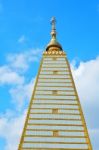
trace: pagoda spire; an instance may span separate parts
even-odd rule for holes
[[[52,17],[51,22],[52,27],[51,32],[51,40],[47,46],[46,49],[46,51],[50,50],[54,50],[52,49],[57,50],[62,50],[62,47],[58,41],[57,42],[56,36],[57,32],[56,34],[56,21],[55,17]]]
[[[52,38],[55,38],[56,40],[56,18],[54,17],[52,17],[51,22],[52,27],[51,34]]]

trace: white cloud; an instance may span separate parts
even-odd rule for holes
[[[17,150],[19,142],[23,127],[26,115],[26,110],[24,110],[24,111],[20,116],[16,116],[16,115],[13,111],[11,116],[10,116],[7,114],[8,115],[4,114],[4,115],[0,117],[0,137],[4,139],[6,142],[4,150]]]
[[[22,71],[29,69],[27,68],[29,67],[27,62],[29,61],[26,59],[27,57],[28,56],[21,53],[19,54],[10,54],[7,56],[7,60],[8,60],[10,66],[14,69],[20,69]]]
[[[29,83],[25,84],[21,84],[14,88],[10,89],[10,94],[12,98],[13,103],[17,106],[17,108],[16,106],[17,110],[22,110],[23,107],[24,109],[25,104],[28,103],[31,97],[32,93],[34,87],[35,79],[32,79]]]
[[[17,109],[24,108],[24,107],[28,102],[29,98],[30,99],[32,88],[33,90],[33,85],[34,79],[29,79],[29,77],[28,76],[26,80],[26,76],[25,72],[26,72],[28,67],[32,64],[29,63],[40,60],[39,59],[39,58],[41,51],[40,49],[35,50],[35,52],[32,48],[31,50],[23,53],[17,54],[9,54],[7,57],[7,62],[9,62],[5,65],[0,67],[0,85],[2,85],[9,84],[9,88],[8,90],[11,97],[10,101],[14,103],[11,103],[17,106],[16,107]],[[27,81],[28,78],[28,83]]]
[[[10,69],[8,66],[1,66],[0,69],[0,84],[17,84],[21,83],[21,85],[24,81],[24,77],[19,75],[19,74]]]
[[[1,85],[6,84],[13,85],[18,84],[20,85],[20,89],[22,85],[25,84],[25,73],[29,68],[31,65],[31,63],[33,67],[32,61],[33,62],[38,62],[40,58],[40,55],[42,51],[41,49],[35,49],[37,50],[32,49],[28,51],[26,51],[23,53],[16,54],[18,53],[12,54],[8,54],[7,57],[7,64],[0,66],[0,83]]]
[[[99,81],[99,57],[96,58],[96,59],[84,62],[80,62],[79,66],[77,67],[76,67],[72,65],[70,66],[72,66],[72,70],[75,81],[77,86],[78,92],[79,93],[83,103],[88,103],[90,105],[95,104],[96,106],[97,101],[99,104],[99,93],[98,95],[99,91],[99,83],[98,85]]]
[[[35,79],[33,79],[27,84],[20,85],[15,87],[15,89],[11,89],[10,93],[11,93],[12,98],[14,102],[15,103],[16,103],[17,110],[14,111],[16,112],[12,112],[11,110],[6,111],[6,113],[1,115],[0,118],[0,138],[4,139],[6,144],[5,145],[5,149],[3,150],[17,150],[20,140],[21,134],[22,136],[22,131],[24,126],[24,122],[26,117],[26,111],[23,106],[23,110],[22,107],[25,103],[27,101],[29,102],[34,87]],[[20,115],[19,113],[21,112],[22,114]]]
[[[27,76],[28,80],[28,83],[26,77],[26,72],[29,68],[32,62],[38,62],[42,51],[41,49],[31,49],[21,53],[16,53],[7,55],[7,62],[5,65],[1,66],[0,67],[0,85],[2,85],[9,84],[8,88],[9,88],[8,90],[11,97],[10,100],[9,100],[13,107],[13,103],[16,108],[15,107],[15,112],[8,111],[7,113],[2,116],[0,116],[0,139],[4,139],[5,143],[5,150],[16,150],[19,143],[20,138],[22,131],[24,122],[24,118],[25,114],[24,110],[30,99],[34,85],[35,79],[29,79]],[[18,113],[22,113],[21,115]],[[1,89],[2,87],[2,86],[0,87]],[[33,64],[32,65],[33,67]]]
[[[0,115],[0,138],[4,140],[6,144],[5,145],[4,150],[17,150],[20,140],[21,134],[22,136],[22,132],[24,125],[24,121],[26,117],[26,113],[25,106],[24,106],[26,102],[29,103],[31,95],[32,95],[32,92],[34,87],[35,79],[32,79],[29,83],[20,85],[18,85],[14,88],[10,89],[10,93],[12,97],[13,102],[16,104],[16,109],[13,113],[11,110],[7,110],[5,114]],[[20,113],[21,111],[21,115]]]
[[[8,54],[7,59],[8,62],[11,68],[12,67],[14,69],[15,69],[22,71],[20,72],[25,71],[29,68],[30,64],[30,63],[34,62],[38,62],[40,58],[42,51],[41,49],[37,49],[33,50],[35,49],[31,49],[29,50],[28,50],[22,53],[10,54]]]

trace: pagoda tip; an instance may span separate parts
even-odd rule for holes
[[[51,31],[52,38],[56,38],[56,19],[57,18],[53,17],[51,19],[52,30]]]

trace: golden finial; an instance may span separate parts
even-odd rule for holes
[[[47,46],[46,49],[47,52],[49,49],[53,49],[53,47],[55,51],[57,49],[58,50],[62,50],[62,48],[60,44],[58,42],[56,38],[56,21],[55,17],[52,17],[51,22],[52,27],[51,32],[51,36],[52,36],[51,40]]]
[[[56,38],[56,29],[55,24],[56,26],[56,21],[55,17],[52,17],[51,21],[52,29],[51,33],[52,37],[52,38]]]

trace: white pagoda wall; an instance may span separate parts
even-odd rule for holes
[[[22,150],[29,149],[37,150],[43,149],[41,150],[54,149],[60,149],[83,150],[88,150],[88,147],[87,140],[85,132],[84,123],[83,123],[79,103],[72,80],[71,72],[70,72],[68,64],[65,56],[47,56],[47,55],[43,57],[43,62],[41,66],[37,81],[37,83],[33,99],[30,108],[30,113],[27,120],[27,124],[25,128],[24,137],[22,145]],[[54,131],[58,131],[58,135],[54,137],[53,133]],[[58,109],[58,112],[54,114],[52,109]],[[53,72],[57,71],[56,74]],[[56,58],[55,60],[53,59]]]

